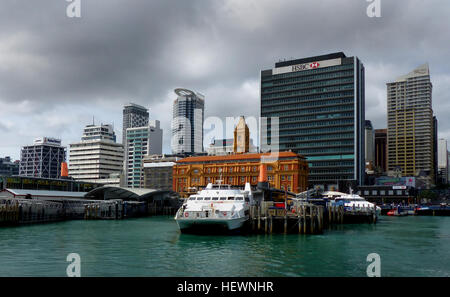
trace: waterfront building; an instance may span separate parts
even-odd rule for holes
[[[4,157],[6,158],[0,158],[0,175],[9,176],[18,175],[19,173],[19,165],[20,161],[16,161],[12,162],[10,157],[8,156]]]
[[[374,130],[372,124],[370,120],[366,120],[365,123],[365,159],[366,165],[368,164],[372,164],[372,166],[375,162],[375,137]]]
[[[126,131],[126,138],[127,154],[125,158],[126,168],[127,168],[126,175],[127,176],[126,181],[127,186],[131,188],[139,188],[143,187],[143,179],[142,162],[144,157],[148,155],[162,154],[162,142],[163,132],[160,126],[160,122],[156,120],[149,121],[148,126],[142,127],[128,128]]]
[[[79,181],[76,181],[70,178],[66,179],[59,179],[39,178],[35,177],[13,176],[0,176],[0,190],[5,188],[14,189],[25,189],[40,190],[59,191],[82,192],[88,192],[93,189],[102,186],[102,184]]]
[[[375,132],[375,168],[379,171],[383,172],[383,173],[387,172],[387,129],[376,129]]]
[[[182,159],[182,157],[177,155],[150,155],[143,158],[144,184],[144,188],[154,189],[157,190],[172,191],[173,187],[173,167],[178,160]]]
[[[430,74],[428,65],[426,64],[417,68],[410,73],[400,77],[393,82],[387,83],[388,127],[388,170],[393,170],[397,167],[401,168],[403,175],[408,176],[417,176],[426,174],[428,177],[428,187],[431,186],[434,180],[434,160],[435,156],[434,137],[437,126],[436,122],[433,118],[432,101],[432,84],[430,80]]]
[[[172,133],[171,149],[173,154],[194,153],[203,153],[203,137],[204,109],[205,99],[204,95],[185,89],[178,88],[174,90],[178,98],[174,101],[173,108]]]
[[[445,139],[439,139],[438,146],[438,183],[445,184],[449,183],[448,182],[448,155],[447,140]]]
[[[109,179],[112,174],[120,174],[123,170],[124,152],[123,145],[116,142],[116,136],[112,126],[100,124],[102,125],[86,125],[80,142],[70,144],[69,165],[69,175],[76,180],[92,182],[99,182],[104,183],[104,179]]]
[[[222,183],[234,186],[243,186],[248,182],[253,186],[257,186],[260,164],[266,164],[267,176],[270,186],[275,188],[298,193],[307,190],[308,168],[308,164],[304,157],[292,152],[279,152],[277,158],[273,157],[270,153],[248,153],[217,156],[205,156],[189,157],[178,160],[173,168],[173,190],[179,193],[183,198],[205,187],[209,183],[217,183],[220,179]]]
[[[124,105],[123,112],[123,116],[122,139],[122,143],[125,147],[126,141],[126,130],[129,128],[140,127],[147,126],[149,122],[149,114],[148,109],[140,105],[132,103]]]
[[[275,68],[261,71],[261,117],[267,117],[267,133],[261,133],[260,145],[262,150],[264,143],[277,144],[271,133],[276,134],[271,128],[272,124],[272,117],[278,118],[279,134],[279,151],[289,150],[305,156],[309,164],[309,184],[327,190],[337,189],[344,191],[351,185],[364,183],[365,155],[365,132],[365,81],[364,66],[357,57],[347,57],[343,52],[331,54],[275,63]]]
[[[19,175],[23,176],[47,178],[60,178],[61,174],[61,163],[66,161],[66,148],[61,145],[61,141],[62,140],[48,137],[42,137],[34,140],[34,145],[24,146],[21,151],[21,157],[19,169]]]

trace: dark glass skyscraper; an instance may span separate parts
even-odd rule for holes
[[[364,66],[357,57],[347,57],[341,52],[326,55],[294,60],[279,62],[275,64],[275,68],[261,71],[261,117],[279,117],[279,151],[291,150],[306,157],[310,168],[309,177],[309,186],[318,186],[326,190],[331,189],[337,189],[344,190],[350,186],[360,185],[364,182],[365,156],[365,141],[364,137],[365,125],[365,87]],[[268,120],[267,134],[261,132],[261,143],[271,142],[273,120]]]
[[[178,98],[174,101],[173,108],[172,135],[171,143],[172,153],[177,154],[184,154],[203,153],[203,134],[204,112],[205,97],[201,94],[185,89],[179,88],[174,90]]]

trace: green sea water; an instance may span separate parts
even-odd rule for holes
[[[173,218],[165,217],[155,217],[114,221],[72,221],[28,226],[0,228],[0,276],[66,276],[67,263],[66,258],[69,253],[78,253],[81,258],[81,276],[278,276],[350,276],[365,277],[367,266],[367,254],[378,253],[381,258],[381,276],[450,276],[450,217],[389,217],[383,216],[376,225],[344,225],[325,231],[323,235],[306,235],[290,234],[264,235],[204,236],[180,234]]]

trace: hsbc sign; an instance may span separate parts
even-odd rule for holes
[[[282,67],[272,69],[272,71],[273,75],[287,73],[291,72],[295,72],[309,70],[339,65],[343,64],[342,63],[341,58],[337,58],[339,59],[335,59],[320,61],[308,63]]]

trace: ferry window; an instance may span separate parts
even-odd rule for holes
[[[225,197],[220,197],[221,202],[222,201],[227,200],[227,198]]]
[[[209,197],[205,197],[204,200],[211,200],[211,198]]]
[[[242,201],[243,199],[243,197],[236,197],[235,201],[236,200],[238,200]]]
[[[213,197],[212,200],[215,201],[219,200],[219,198],[217,197]]]
[[[245,199],[246,202],[249,202],[250,200],[247,196]]]
[[[196,197],[190,197],[189,200],[196,200]]]
[[[228,197],[228,200],[234,200],[234,197]]]
[[[197,201],[202,200],[203,200],[203,197],[199,197],[198,196]]]

